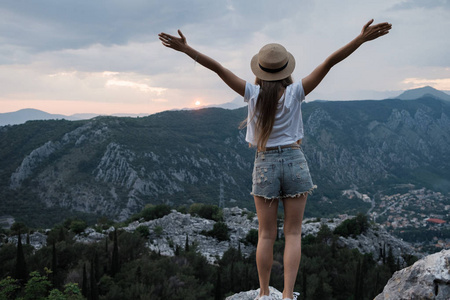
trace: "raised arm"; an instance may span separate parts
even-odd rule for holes
[[[183,52],[200,64],[205,67],[216,73],[228,86],[240,95],[244,97],[245,89],[245,81],[237,76],[229,70],[223,67],[220,63],[213,59],[205,55],[194,49],[188,45],[185,37],[179,29],[178,31],[179,37],[174,36],[164,33],[159,33],[159,38],[164,46],[171,48],[177,51]]]
[[[356,50],[360,46],[365,42],[370,41],[387,34],[393,25],[386,22],[370,26],[373,22],[373,18],[362,28],[361,33],[357,37],[347,44],[333,53],[310,74],[302,80],[303,87],[306,95],[313,91],[326,75],[332,67],[346,58]]]

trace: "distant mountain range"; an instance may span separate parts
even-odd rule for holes
[[[417,99],[428,96],[443,100],[450,101],[450,95],[442,91],[437,90],[429,86],[425,86],[425,87],[408,90],[404,92],[395,99],[410,100],[412,100]]]
[[[99,114],[86,113],[84,114],[74,114],[69,116],[57,114],[51,114],[40,110],[28,108],[29,109],[24,109],[14,112],[4,113],[0,113],[0,126],[21,124],[31,120],[55,120],[59,119],[72,120],[84,120],[93,118],[99,116]],[[410,90],[407,90],[400,95],[395,99],[410,100],[418,99],[428,95],[435,98],[450,101],[450,95],[444,92],[435,89],[429,86]],[[212,105],[200,107],[195,109],[214,107],[229,109],[236,109],[245,106],[245,105],[241,97],[239,97],[230,102],[219,105]],[[146,114],[114,114],[111,116],[126,117],[143,117],[148,115]],[[187,111],[191,109],[183,109]],[[320,101],[327,101],[325,100],[317,100]]]
[[[254,209],[250,191],[254,149],[249,148],[245,140],[245,130],[238,130],[239,124],[246,116],[248,110],[244,107],[233,110],[214,108],[180,111],[168,111],[140,118],[103,116],[88,120],[74,121],[59,120],[31,121],[21,125],[0,127],[0,212],[37,225],[59,222],[64,218],[79,215],[96,218],[102,214],[121,221],[141,209],[147,203],[181,205],[195,202],[212,203],[227,207],[236,206]],[[316,217],[346,212],[352,214],[370,209],[370,204],[342,197],[342,190],[353,188],[372,197],[379,192],[389,193],[398,185],[411,184],[437,191],[450,192],[450,102],[428,95],[420,99],[405,101],[400,99],[353,101],[306,102],[303,106],[303,118],[305,126],[305,138],[302,146],[308,159],[314,182],[320,188],[309,198],[307,215]]]

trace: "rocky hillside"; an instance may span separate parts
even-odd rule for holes
[[[408,300],[413,299],[436,300],[448,300],[450,293],[450,250],[442,250],[441,252],[430,255],[418,261],[411,266],[396,272],[385,287],[382,293],[373,300]],[[226,300],[254,300],[259,294],[259,290],[246,291],[227,297]],[[270,296],[275,300],[282,300],[282,293],[276,289],[270,286]]]
[[[214,237],[204,234],[212,229],[216,221],[186,214],[173,210],[162,218],[146,221],[142,219],[134,221],[118,229],[129,232],[133,232],[141,226],[148,228],[149,235],[147,245],[150,250],[165,256],[174,256],[176,247],[184,249],[187,238],[189,244],[196,244],[196,248],[211,264],[215,264],[229,248],[240,249],[243,255],[247,256],[256,250],[255,245],[245,242],[246,238],[250,231],[258,229],[258,220],[256,215],[246,209],[241,209],[237,207],[223,208],[223,221],[229,229],[229,239],[221,241]],[[374,261],[381,263],[380,249],[390,249],[395,260],[401,265],[407,265],[403,258],[407,255],[422,256],[422,254],[416,252],[411,245],[391,235],[378,225],[373,224],[365,232],[352,237],[339,236],[336,247],[341,248],[357,249],[361,254],[370,254]],[[344,215],[338,218],[324,219],[304,219],[302,227],[302,237],[311,236],[316,236],[322,226],[326,226],[332,231],[344,221],[354,217]],[[76,235],[74,241],[87,244],[104,241],[108,234],[114,231],[114,227],[97,232],[93,227],[88,227],[81,233]],[[47,235],[37,231],[29,235],[30,244],[37,250],[47,245]],[[18,235],[8,237],[0,234],[0,248],[4,239],[9,243],[17,243]],[[283,224],[278,228],[279,236],[283,237]],[[26,242],[26,236],[22,235],[23,244]]]
[[[246,116],[246,108],[231,110],[210,108],[193,111],[172,111],[139,118],[100,117],[84,121],[32,121],[21,125],[0,127],[0,209],[3,213],[39,226],[48,226],[74,213],[107,216],[116,220],[124,220],[148,203],[168,203],[174,205],[196,202],[211,203],[226,207],[236,206],[253,208],[250,194],[252,164],[254,153],[245,142],[245,131],[238,129],[239,124]],[[408,101],[397,100],[328,102],[305,103],[303,113],[306,135],[303,145],[315,183],[320,187],[310,199],[307,215],[318,216],[369,209],[370,204],[357,200],[341,199],[341,191],[352,186],[370,195],[399,183],[408,183],[444,192],[450,191],[450,103],[432,97]]]

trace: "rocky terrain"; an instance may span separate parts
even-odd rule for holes
[[[430,255],[418,261],[413,265],[396,272],[394,274],[385,287],[382,293],[373,300],[408,300],[412,299],[435,300],[448,300],[450,293],[450,250],[442,250],[441,252]],[[259,290],[246,291],[227,297],[226,300],[254,300],[259,294]],[[282,293],[273,287],[270,287],[270,296],[275,300],[282,300]]]
[[[185,248],[187,237],[190,244],[195,244],[198,250],[210,263],[214,264],[231,247],[236,249],[240,247],[242,254],[248,255],[255,250],[254,246],[243,242],[251,229],[258,229],[257,217],[248,210],[234,207],[223,209],[224,223],[228,226],[230,239],[226,241],[220,241],[203,233],[212,229],[215,221],[180,213],[174,210],[169,214],[159,219],[147,221],[135,221],[119,229],[133,233],[138,227],[143,226],[148,227],[150,234],[147,245],[149,249],[167,256],[173,256],[176,247]],[[386,250],[391,249],[394,257],[399,260],[400,265],[404,264],[403,255],[413,255],[421,257],[421,253],[416,253],[410,244],[396,238],[378,225],[372,225],[370,229],[366,232],[355,237],[340,237],[337,243],[338,247],[345,247],[358,250],[364,254],[371,254],[375,261],[381,261],[380,250]],[[302,236],[311,235],[316,236],[322,226],[328,226],[331,230],[352,216],[343,215],[338,218],[329,219],[323,218],[319,220],[311,218],[303,220]],[[114,231],[114,227],[98,232],[89,226],[84,232],[75,236],[76,241],[82,243],[91,243],[103,241],[110,232]],[[34,248],[39,249],[46,244],[46,235],[38,231],[30,235],[30,243]],[[17,235],[7,239],[11,243],[17,243]],[[26,236],[22,235],[22,242],[26,243]],[[282,226],[278,229],[281,235],[283,231]]]
[[[382,293],[375,298],[375,300],[402,300],[413,299],[436,300],[448,300],[450,297],[450,250],[442,250],[441,252],[430,255],[418,261],[413,265],[394,273],[394,274],[385,287]]]

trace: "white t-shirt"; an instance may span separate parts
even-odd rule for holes
[[[272,131],[267,142],[266,147],[280,146],[294,143],[303,137],[303,125],[301,111],[301,104],[305,97],[304,91],[301,81],[288,85],[285,92],[278,102],[278,106]],[[260,90],[260,86],[246,82],[245,90],[244,101],[248,103],[248,116],[246,137],[246,141],[255,146],[257,145],[256,135],[255,133],[258,114],[253,114]]]

